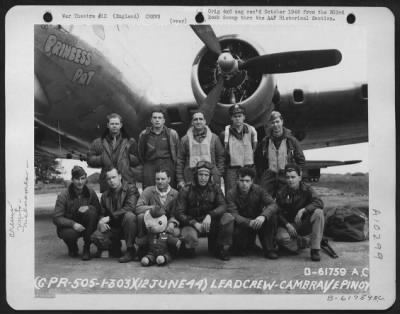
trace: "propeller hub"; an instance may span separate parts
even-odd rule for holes
[[[223,52],[218,58],[217,63],[224,74],[230,74],[238,70],[238,63],[236,59],[233,57],[231,53],[227,52]]]

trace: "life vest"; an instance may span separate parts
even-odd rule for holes
[[[230,166],[238,166],[242,167],[246,165],[254,165],[253,146],[253,140],[257,138],[257,134],[255,128],[248,125],[249,132],[245,133],[242,140],[237,139],[235,136],[230,136],[230,124],[225,129],[225,135],[224,140],[226,149],[229,149],[230,161]]]
[[[280,170],[284,170],[285,167],[287,163],[288,158],[287,151],[287,140],[285,137],[282,141],[280,145],[279,149],[276,148],[271,138],[269,140],[268,151],[268,155],[269,169],[277,173]]]
[[[201,143],[195,140],[193,134],[193,128],[190,128],[187,133],[188,138],[189,142],[189,167],[194,169],[199,161],[205,161],[212,162],[211,157],[211,145],[212,133],[210,129],[206,127],[207,131],[206,132],[206,136]]]

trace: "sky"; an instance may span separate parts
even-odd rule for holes
[[[118,64],[120,68],[124,68],[124,64],[134,64],[134,69],[128,69],[124,74],[128,80],[140,88],[145,88],[147,94],[154,101],[165,103],[186,100],[194,100],[190,82],[191,68],[194,58],[204,45],[188,26],[146,26],[120,25],[116,27],[105,26],[106,40],[101,40],[93,36],[88,36],[86,40],[91,44],[102,47],[102,51],[114,64]],[[341,63],[334,67],[302,72],[276,75],[276,80],[281,91],[302,87],[318,91],[336,89],[356,83],[367,82],[367,59],[365,46],[366,36],[363,29],[348,25],[331,27],[327,26],[294,26],[286,25],[278,26],[262,25],[214,25],[213,28],[217,36],[232,34],[237,34],[247,39],[259,48],[265,53],[288,51],[322,49],[340,49],[343,57]],[[322,169],[323,173],[368,172],[368,143],[310,150],[305,151],[306,159],[313,160],[363,160],[359,164]],[[64,161],[63,166],[67,169],[78,161]],[[77,29],[84,38],[88,33],[88,28]],[[114,47],[123,47],[120,51]],[[129,51],[128,55],[122,52]],[[138,74],[142,80],[137,79]]]

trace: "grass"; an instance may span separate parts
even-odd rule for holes
[[[356,207],[358,208],[368,215],[369,201],[369,179],[368,174],[364,175],[356,175],[356,176],[349,174],[341,175],[343,174],[322,174],[319,182],[313,183],[311,184],[320,195],[324,203],[324,210],[327,216],[333,213],[334,209],[339,207],[348,206],[352,208]]]
[[[358,175],[356,176],[349,174],[341,175],[343,174],[321,174],[321,178],[320,178],[319,182],[311,184],[314,186],[320,187],[324,187],[337,190],[342,191],[347,194],[362,195],[369,195],[369,178],[368,173],[362,176]]]
[[[36,184],[35,187],[35,194],[39,194],[54,193],[58,194],[60,193],[68,187],[69,183],[70,182],[65,182],[61,184],[50,183],[48,184]],[[91,188],[97,192],[101,190],[98,183],[89,183],[86,185]]]

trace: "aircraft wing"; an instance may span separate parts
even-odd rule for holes
[[[338,161],[326,160],[307,160],[305,166],[303,167],[307,169],[318,168],[325,168],[335,166],[340,166],[354,164],[359,163],[362,161],[360,160]]]
[[[66,133],[61,130],[44,123],[38,119],[35,119],[35,155],[40,156],[47,157],[86,160],[86,156],[90,143],[81,137],[77,137]]]
[[[330,90],[323,90],[319,91],[306,87],[299,87],[284,91],[280,89],[280,101],[275,108],[282,113],[284,120],[284,125],[292,131],[295,136],[299,139],[302,145],[303,149],[308,149],[359,143],[368,141],[368,86],[364,83],[355,83],[346,87],[335,88]]]
[[[321,172],[320,174],[320,169],[335,166],[340,166],[354,164],[361,162],[361,160],[338,161],[329,160],[307,160],[305,165],[303,168],[303,172],[302,176],[303,180],[308,181],[318,181],[320,178]]]

